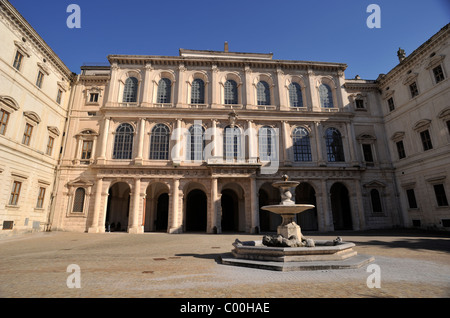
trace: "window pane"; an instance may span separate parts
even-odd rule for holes
[[[17,51],[16,54],[13,66],[18,70],[20,70],[21,64],[22,64],[23,56],[20,52]]]
[[[48,155],[52,155],[52,151],[54,143],[54,139],[53,137],[49,137],[48,141],[46,154]]]
[[[30,141],[33,129],[33,126],[27,123],[26,125],[24,134],[22,142],[23,144],[28,145],[30,144]]]
[[[224,103],[227,104],[238,104],[238,100],[237,83],[233,80],[227,80],[224,86]]]
[[[373,188],[370,192],[373,212],[382,212],[382,208],[381,199],[378,190],[374,189]]]
[[[413,97],[416,97],[418,95],[418,91],[416,82],[415,81],[414,83],[410,84],[409,88],[410,87],[411,96]]]
[[[126,80],[124,89],[123,98],[123,102],[126,103],[130,102],[131,103],[137,102],[138,81],[138,79],[134,77],[131,77]],[[92,99],[92,94],[91,97]],[[98,99],[98,94],[97,97]]]
[[[432,148],[431,138],[428,130],[426,130],[421,132],[420,133],[420,134],[423,146],[424,151],[426,151],[432,149],[433,147]]]
[[[200,79],[195,79],[192,84],[191,93],[191,104],[204,104],[205,100],[205,90],[204,81]]]
[[[9,117],[10,114],[4,110],[2,108],[0,115],[0,133],[1,135],[5,135],[6,129],[8,123]]]
[[[83,141],[83,145],[82,154],[81,160],[82,159],[88,160],[86,159],[91,159],[92,149],[93,145],[93,141]]]
[[[134,131],[133,127],[129,124],[121,124],[116,131],[114,147],[113,158],[116,159],[132,159],[132,151],[133,143]]]
[[[259,152],[261,161],[268,161],[277,159],[277,153],[276,134],[274,128],[267,126],[265,126],[260,129],[259,134]]]
[[[448,202],[447,200],[445,191],[444,186],[443,184],[436,184],[438,185],[434,185],[434,189],[437,202],[438,206],[448,206]]]
[[[290,107],[303,107],[303,105],[302,94],[300,85],[297,83],[291,83],[289,86],[289,93]]]
[[[405,158],[406,156],[404,147],[403,142],[404,141],[399,141],[396,143],[399,159]]]
[[[158,124],[152,130],[151,136],[150,155],[150,159],[155,160],[168,160],[169,156],[169,129],[166,125]]]
[[[44,75],[43,73],[39,71],[38,74],[38,76],[36,82],[36,86],[39,86],[37,87],[42,88],[42,84]]]
[[[395,109],[394,101],[392,97],[388,99],[388,102],[389,110],[392,111]]]
[[[189,130],[187,158],[194,161],[199,161],[203,160],[203,152],[205,144],[204,135],[204,129],[202,126],[198,125],[192,125]]]
[[[412,208],[417,208],[417,204],[415,194],[414,189],[407,189],[406,192],[408,200],[409,208],[414,209]]]
[[[159,81],[158,85],[157,98],[157,103],[170,103],[171,101],[171,83],[170,79],[166,78],[164,78]]]
[[[14,206],[18,204],[21,188],[22,183],[17,181],[14,181],[13,186],[11,193],[9,204]]]
[[[271,104],[270,99],[270,88],[267,82],[262,81],[257,84],[257,105],[269,105]]]
[[[338,129],[333,128],[329,128],[326,132],[326,142],[327,154],[327,158],[329,162],[341,162],[345,161],[342,140],[341,134]]]
[[[444,80],[444,76],[443,71],[441,65],[439,65],[433,69],[433,73],[436,81],[436,83],[438,83]]]
[[[370,144],[363,144],[362,146],[363,150],[364,160],[367,162],[373,162],[373,158],[372,149]]]
[[[83,212],[84,208],[85,190],[82,188],[78,188],[75,193],[73,207],[73,212]]]
[[[43,208],[43,206],[45,195],[46,189],[42,187],[39,190],[38,196],[37,203],[36,207],[39,208]]]
[[[237,127],[232,128],[228,125],[225,129],[223,139],[224,137],[223,146],[224,147],[223,152],[226,160],[227,159],[236,159],[241,158],[241,132],[239,128]]]
[[[326,84],[321,84],[319,88],[320,101],[322,109],[323,108],[332,108],[334,107],[333,100],[332,91],[330,87]]]
[[[305,128],[301,127],[297,127],[293,133],[293,145],[294,157],[294,161],[298,162],[307,161],[312,161],[311,148],[310,144],[310,140],[308,132]]]

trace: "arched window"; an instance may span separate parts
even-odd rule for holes
[[[269,161],[277,157],[276,136],[275,130],[271,127],[265,126],[259,129],[259,156],[261,161]]]
[[[132,157],[133,139],[134,135],[134,131],[133,127],[129,124],[125,123],[120,125],[117,129],[115,134],[115,138],[113,155],[113,159],[131,159]]]
[[[225,159],[237,159],[242,157],[241,154],[242,154],[241,147],[241,132],[239,128],[235,127],[227,126],[224,131],[223,142],[223,152]]]
[[[329,162],[341,162],[345,161],[344,154],[342,139],[341,133],[335,128],[328,128],[326,131],[326,140],[327,158]]]
[[[130,77],[125,81],[125,85],[123,95],[123,102],[126,103],[132,103],[137,102],[138,83],[138,79],[134,77]]]
[[[152,130],[151,134],[150,155],[150,160],[168,160],[169,156],[169,129],[166,125],[162,124],[157,124]]]
[[[75,192],[75,194],[73,204],[73,212],[75,212],[82,213],[84,209],[85,191],[85,189],[83,188],[77,188]]]
[[[203,80],[198,78],[192,82],[191,93],[191,104],[204,104],[205,102],[205,85]]]
[[[310,139],[308,131],[302,127],[297,127],[293,132],[293,143],[294,161],[299,162],[312,161],[311,147],[310,143]]]
[[[374,189],[373,188],[370,192],[372,207],[373,212],[382,212],[382,207],[380,195],[378,190]]]
[[[238,96],[237,83],[233,80],[228,80],[225,82],[224,89],[224,104],[238,104]]]
[[[333,108],[334,106],[333,101],[333,97],[331,87],[326,84],[321,84],[319,88],[320,102],[322,108]]]
[[[303,100],[302,95],[301,88],[299,84],[295,82],[294,82],[290,84],[288,88],[289,90],[289,95],[290,107],[303,107]]]
[[[167,78],[163,78],[159,81],[158,85],[157,96],[157,103],[171,103],[171,80]]]
[[[203,153],[205,145],[205,141],[204,137],[205,129],[200,125],[194,125],[189,128],[189,135],[187,139],[188,144],[187,147],[187,158],[193,161],[200,161],[204,159]]]
[[[271,104],[270,99],[270,88],[268,83],[264,81],[260,81],[257,85],[257,105],[269,105]]]

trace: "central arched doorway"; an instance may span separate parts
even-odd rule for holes
[[[105,223],[105,227],[106,231],[127,231],[128,227],[128,223],[130,202],[130,187],[127,183],[123,182],[118,182],[110,187],[107,205],[107,209]]]
[[[241,232],[245,231],[246,227],[245,210],[245,198],[244,191],[241,185],[232,181],[231,183],[226,184],[222,187],[221,196],[221,228],[222,232]]]
[[[187,232],[192,231],[206,231],[207,221],[207,197],[204,191],[197,189],[192,189],[188,194],[186,200],[186,224],[185,229]]]
[[[164,232],[168,231],[169,203],[169,189],[168,185],[162,182],[153,182],[147,187],[146,194],[146,199],[145,218],[144,231],[159,231]]]
[[[279,192],[279,190],[273,187],[271,183],[264,183],[260,188],[258,193],[259,201],[259,208],[260,230],[262,232],[276,232],[279,224],[280,226],[282,222],[282,218],[280,215],[270,212],[261,208],[266,205],[276,205],[280,203],[281,199]]]
[[[316,197],[314,188],[310,184],[306,182],[301,182],[295,189],[295,204],[310,204],[316,206]],[[318,231],[317,209],[313,208],[305,211],[297,215],[297,222],[302,230],[309,231]]]
[[[155,230],[158,231],[167,231],[168,227],[168,217],[169,201],[169,197],[168,193],[164,193],[160,195],[159,194],[157,201],[156,211]]]
[[[330,191],[332,211],[333,218],[334,230],[352,230],[352,220],[350,202],[349,197],[349,193],[345,185],[339,182],[337,182],[331,187]]]

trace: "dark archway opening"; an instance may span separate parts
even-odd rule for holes
[[[123,182],[119,182],[110,187],[107,205],[107,210],[105,224],[105,230],[113,232],[114,231],[127,231],[128,227],[128,223],[130,202],[130,189],[129,185]]]
[[[298,185],[295,190],[295,200],[296,204],[310,204],[316,206],[316,196],[314,188],[308,183],[304,182]],[[317,208],[313,208],[305,211],[297,215],[297,221],[302,230],[309,231],[318,231]]]
[[[186,231],[206,231],[207,219],[207,197],[205,193],[201,190],[196,189],[189,192],[187,196],[186,203]]]
[[[352,230],[352,221],[351,210],[350,206],[349,193],[346,187],[341,183],[334,183],[330,190],[333,219],[334,229],[337,230]]]
[[[221,202],[222,212],[222,216],[221,225],[222,231],[235,231],[235,232],[239,231],[239,201],[237,196],[234,191],[229,189],[222,190]]]
[[[156,211],[155,230],[158,231],[167,231],[168,227],[168,221],[169,199],[169,195],[166,193],[164,193],[158,196]]]

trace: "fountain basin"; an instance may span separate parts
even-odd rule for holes
[[[353,248],[356,244],[349,242],[342,242],[332,246],[332,241],[327,241],[317,240],[314,247],[272,247],[264,246],[261,241],[250,241],[233,244],[234,248],[231,253],[223,254],[220,260],[222,264],[227,265],[246,267],[269,270],[284,271],[323,270],[338,269],[355,269],[374,261],[373,257],[357,253]]]

